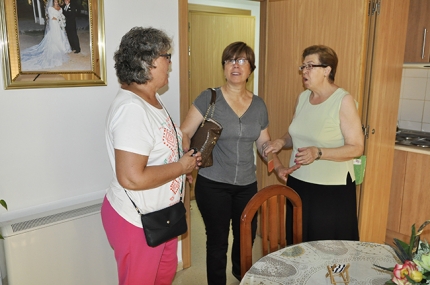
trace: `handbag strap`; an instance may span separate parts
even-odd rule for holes
[[[142,214],[139,209],[131,198],[127,192],[125,188],[123,188],[126,194],[132,203],[139,215],[143,215]]]
[[[180,158],[180,151],[178,134],[174,123],[169,113],[162,103],[163,102],[159,101],[162,106],[166,112],[171,122],[175,132],[176,136],[177,145],[178,151],[178,162]],[[123,188],[126,194],[132,203],[139,215],[143,215],[142,214],[139,209],[129,195],[125,188]],[[183,183],[181,183],[180,194],[180,202],[182,201]],[[212,95],[212,100],[213,98],[213,93]]]
[[[212,93],[211,98],[211,100],[205,115],[200,127],[203,127],[209,113],[212,108],[211,117],[212,118],[214,113],[215,107],[216,96],[216,92],[214,88],[208,88],[209,91],[210,89]]]

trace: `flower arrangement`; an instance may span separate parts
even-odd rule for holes
[[[58,20],[61,30],[64,30],[66,26],[66,20],[64,15],[62,14],[61,14],[58,16]]]
[[[7,204],[4,200],[0,199],[0,205],[3,206],[7,211]],[[3,237],[0,233],[0,239],[3,239]]]
[[[397,239],[394,239],[395,246],[392,246],[397,256],[403,264],[397,264],[391,268],[387,268],[376,265],[374,266],[393,273],[393,278],[385,283],[386,284],[408,285],[425,284],[430,284],[430,247],[427,241],[420,241],[420,236],[426,226],[430,224],[430,220],[426,220],[419,228],[417,232],[415,230],[415,225],[412,225],[412,231],[409,244],[406,243]]]

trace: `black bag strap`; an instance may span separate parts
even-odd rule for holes
[[[176,136],[178,151],[178,162],[180,158],[180,151],[178,134],[174,123],[169,113],[162,103],[160,102],[167,114],[171,122],[175,132]],[[129,195],[125,188],[123,188],[126,194],[130,200],[137,211],[139,215],[143,215],[142,214],[139,209]],[[182,202],[183,183],[181,183],[180,194],[181,194],[180,198],[180,202]],[[215,91],[213,91],[212,98],[213,101],[214,99],[214,95]],[[215,97],[216,99],[216,94]]]
[[[212,93],[211,98],[211,100],[205,115],[200,127],[203,127],[209,113],[212,108],[211,117],[212,118],[214,113],[215,107],[216,96],[216,92],[214,88],[208,88],[209,91],[210,89]]]
[[[139,215],[143,215],[142,214],[139,209],[131,198],[127,192],[125,188],[124,189],[124,190],[126,194],[132,203]]]

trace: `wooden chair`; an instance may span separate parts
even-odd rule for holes
[[[285,224],[286,216],[286,198],[290,200],[293,206],[293,244],[302,242],[302,202],[300,196],[290,187],[283,185],[271,185],[262,189],[256,194],[250,200],[242,213],[240,225],[240,244],[241,266],[241,278],[252,267],[252,246],[251,223],[253,218],[260,208],[260,227],[262,242],[263,256],[275,251],[286,246],[286,228]]]

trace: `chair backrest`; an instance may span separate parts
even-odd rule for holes
[[[240,224],[240,244],[241,266],[241,276],[243,277],[247,271],[252,267],[252,244],[251,223],[256,213],[260,208],[260,231],[262,240],[263,256],[286,246],[286,198],[293,204],[293,244],[302,242],[302,202],[300,196],[290,187],[283,185],[271,185],[262,189],[251,198],[242,213]]]

